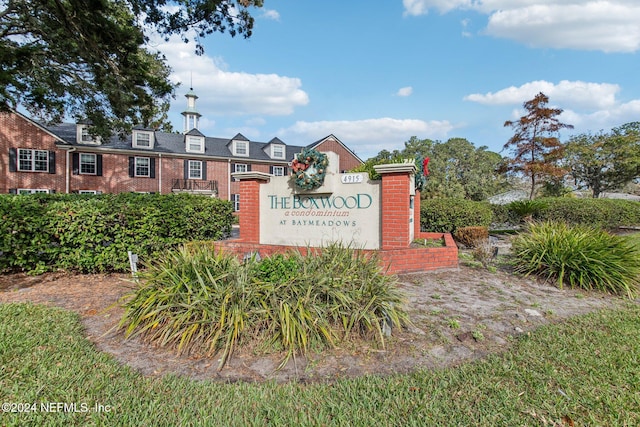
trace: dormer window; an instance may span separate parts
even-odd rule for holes
[[[282,145],[271,145],[271,157],[275,159],[284,159],[285,157],[285,147]]]
[[[134,148],[151,149],[153,148],[154,142],[153,132],[149,131],[134,130],[133,135],[132,145]]]
[[[263,149],[264,153],[273,159],[285,160],[286,156],[286,146],[284,142],[279,139],[280,138],[275,137],[265,145]]]
[[[205,149],[204,143],[204,139],[203,137],[187,135],[186,138],[186,151],[193,153],[204,153]]]
[[[91,135],[89,132],[89,125],[83,124],[77,124],[77,142],[81,144],[100,144],[100,137]]]
[[[249,155],[249,145],[248,141],[233,140],[233,154],[236,156],[243,156],[248,157]]]

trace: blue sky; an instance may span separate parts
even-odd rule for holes
[[[264,0],[264,7],[251,10],[256,20],[253,36],[247,40],[219,33],[205,38],[205,56],[195,56],[193,44],[184,44],[179,40],[157,41],[152,45],[165,54],[173,70],[172,81],[181,83],[169,115],[176,130],[182,130],[182,110],[187,106],[184,96],[192,82],[202,116],[200,130],[208,136],[231,137],[239,132],[250,139],[265,142],[276,136],[291,145],[305,145],[333,133],[365,160],[383,150],[401,149],[411,136],[445,141],[452,137],[461,137],[498,153],[513,132],[502,124],[523,115],[522,103],[542,91],[550,98],[550,105],[564,109],[561,121],[576,126],[573,131],[564,130],[560,137],[564,140],[573,133],[596,132],[640,119],[640,0],[388,0],[377,2],[352,1]]]

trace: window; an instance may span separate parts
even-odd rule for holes
[[[50,192],[50,190],[46,189],[18,189],[17,192],[17,194],[23,195],[28,194],[34,194],[38,193],[49,194]]]
[[[79,170],[80,174],[84,174],[95,175],[97,174],[97,156],[94,154],[88,154],[80,153],[79,158]]]
[[[284,176],[285,174],[285,168],[282,166],[272,166],[272,174],[275,176]]]
[[[72,155],[72,173],[75,175],[91,175],[102,176],[102,154],[82,153],[74,152]]]
[[[231,200],[233,204],[233,211],[239,211],[240,209],[240,195],[238,194],[232,194],[231,196]]]
[[[18,149],[18,171],[41,172],[49,172],[49,151],[43,150],[22,149]]]
[[[85,143],[86,142],[93,142],[94,140],[93,136],[90,134],[87,127],[82,127],[81,130],[81,142]]]
[[[204,153],[204,140],[202,137],[188,136],[187,137],[187,145],[186,150],[187,152],[191,152]]]
[[[76,137],[78,142],[82,144],[99,144],[101,139],[97,136],[94,136],[89,133],[89,125],[77,125],[77,135]]]
[[[231,168],[232,173],[249,172],[251,171],[251,165],[245,164],[232,164],[232,170]],[[233,178],[234,182],[238,180],[238,178]]]
[[[234,149],[233,151],[234,155],[239,156],[249,156],[249,152],[248,141],[234,141],[233,144]]]
[[[128,173],[130,177],[144,177],[155,178],[155,171],[156,167],[155,163],[155,158],[145,157],[129,157],[129,169]]]
[[[136,177],[150,177],[150,158],[142,157],[135,157],[135,169],[134,167]]]
[[[79,189],[78,194],[91,195],[95,195],[99,193],[95,190],[80,190]]]
[[[133,135],[133,144],[132,144],[134,148],[153,148],[153,136],[152,132],[138,131],[134,130]]]
[[[271,145],[271,157],[273,158],[284,159],[285,157],[285,153],[284,146],[280,145]]]
[[[203,179],[203,166],[201,161],[188,160],[188,179]]]

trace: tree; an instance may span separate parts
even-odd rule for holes
[[[453,197],[479,201],[487,198],[503,190],[506,185],[506,178],[498,172],[498,168],[502,161],[502,157],[497,153],[488,151],[486,146],[476,147],[465,138],[452,138],[444,142],[436,142],[430,155],[430,175],[424,190],[425,197],[431,198],[438,197]]]
[[[168,80],[170,71],[163,56],[149,51],[143,46],[147,40],[143,28],[152,28],[166,37],[179,33],[186,42],[190,33],[200,38],[215,31],[229,31],[231,35],[242,34],[246,37],[251,35],[253,21],[246,8],[250,6],[262,6],[262,0],[238,0],[234,3],[226,0],[179,0],[171,6],[164,0],[0,0],[0,110],[14,109],[21,106],[35,116],[51,122],[61,121],[66,114],[93,122],[93,134],[108,135],[115,131],[125,131],[135,124],[149,125],[163,117],[174,88]],[[197,52],[202,54],[202,46],[198,43]]]
[[[422,158],[431,157],[433,154],[433,149],[435,142],[429,139],[421,140],[416,137],[417,136],[412,136],[409,140],[404,143],[405,147],[400,154],[403,156],[415,158]]]
[[[598,198],[602,192],[616,190],[640,176],[640,122],[633,122],[613,129],[611,133],[583,134],[572,137],[566,144],[565,159],[572,175],[576,181],[577,185],[591,189],[593,198]]]
[[[527,101],[522,105],[528,113],[516,121],[506,121],[503,126],[515,128],[515,133],[504,146],[504,149],[512,149],[513,158],[509,159],[506,169],[511,172],[520,173],[529,178],[531,183],[530,192],[530,200],[534,197],[536,186],[543,178],[561,175],[564,171],[557,163],[562,157],[563,146],[556,135],[562,128],[573,128],[572,125],[561,123],[557,117],[562,113],[562,109],[547,107],[549,98],[541,92],[531,100]]]
[[[375,179],[378,175],[374,173],[373,165],[384,163],[400,162],[407,158],[422,159],[429,158],[428,168],[429,174],[421,194],[425,198],[435,198],[439,197],[462,198],[473,200],[482,200],[503,190],[506,185],[506,178],[498,173],[498,168],[503,160],[500,154],[488,151],[486,145],[476,149],[472,143],[463,138],[452,138],[445,142],[434,141],[429,139],[421,140],[414,136],[407,141],[403,150],[390,152],[386,150],[380,151],[377,156],[369,159],[362,165],[358,167],[355,171],[369,172],[371,177]],[[419,159],[417,167],[423,165]]]

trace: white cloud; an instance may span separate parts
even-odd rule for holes
[[[555,5],[535,5],[518,9],[497,11],[490,16],[486,32],[491,35],[511,39],[536,47],[568,48],[582,50],[598,50],[606,52],[633,52],[640,49],[640,5],[631,6],[611,1],[594,1],[583,4]]]
[[[518,87],[513,86],[493,93],[467,95],[464,99],[470,101],[493,106],[517,106],[510,112],[511,120],[516,120],[527,113],[521,107],[524,102],[533,98],[537,93],[542,92],[549,97],[550,106],[564,109],[559,118],[561,122],[573,125],[575,129],[569,133],[583,133],[601,130],[607,130],[625,123],[637,121],[640,116],[640,100],[633,100],[626,102],[618,101],[617,96],[621,89],[618,85],[603,83],[589,83],[577,81],[562,81],[557,84],[544,81],[537,81],[527,83]]]
[[[262,16],[268,19],[278,21],[280,20],[280,13],[275,10],[268,9],[264,9]]]
[[[405,8],[404,14],[413,16],[424,15],[428,13],[429,9],[437,9],[440,13],[445,13],[453,9],[460,8],[470,8],[472,1],[470,0],[403,0],[403,4]]]
[[[493,93],[479,94],[471,94],[465,97],[464,100],[490,105],[506,105],[521,104],[531,99],[541,91],[548,96],[551,104],[567,106],[567,108],[598,109],[608,108],[617,104],[616,96],[620,90],[619,85],[606,83],[593,83],[578,81],[570,81],[564,80],[556,84],[545,81],[535,81],[524,84],[518,87],[512,86]]]
[[[455,9],[472,10],[489,15],[488,23],[484,33],[498,37],[510,39],[535,47],[565,48],[583,50],[598,50],[606,52],[634,52],[640,50],[640,2],[633,0],[444,0],[404,0],[405,14],[416,16],[426,14],[431,9],[438,9],[442,14]]]
[[[413,92],[413,88],[410,86],[406,86],[408,87],[403,87],[398,90],[396,94],[398,96],[402,97],[406,97],[410,96]]]
[[[405,17],[407,15],[416,16],[426,14],[428,13],[429,6],[425,4],[425,1],[417,0],[403,0],[403,5],[405,9],[404,13]]]
[[[228,65],[220,58],[216,58],[205,55],[196,56],[193,43],[184,43],[177,38],[173,38],[168,42],[156,42],[154,47],[165,55],[173,71],[170,79],[176,83],[181,83],[183,88],[193,85],[194,91],[198,96],[198,109],[209,114],[219,116],[252,115],[282,116],[292,114],[297,107],[307,105],[309,101],[308,93],[301,89],[302,83],[299,78],[282,76],[276,74],[260,73],[255,74],[228,70]],[[172,109],[182,110],[185,105],[175,101]]]
[[[417,136],[421,138],[442,139],[455,127],[448,121],[426,121],[415,119],[376,118],[351,121],[325,121],[309,122],[299,121],[287,128],[279,130],[277,134],[292,139],[304,141],[314,141],[331,134],[335,135],[346,144],[363,159],[375,156],[378,152],[384,149],[391,151],[404,148],[403,144],[412,136]]]
[[[574,125],[576,132],[581,133],[600,130],[607,130],[630,122],[637,121],[640,116],[640,100],[633,100],[629,102],[617,105],[613,108],[593,111],[586,113],[581,113],[570,110],[563,111],[562,116],[562,121]]]

